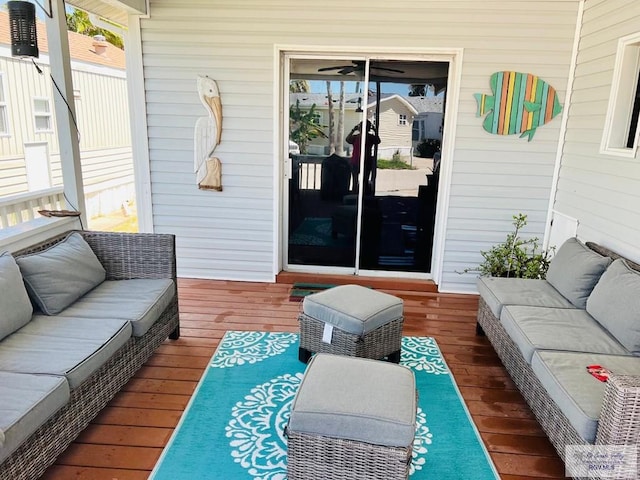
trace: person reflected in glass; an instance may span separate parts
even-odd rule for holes
[[[365,194],[370,193],[371,189],[372,174],[374,163],[374,145],[378,145],[381,141],[372,123],[368,119],[366,122],[366,133],[364,161],[364,180]],[[345,141],[353,146],[351,158],[351,164],[353,191],[357,192],[359,187],[358,181],[358,177],[360,169],[360,156],[362,128],[362,121],[355,126],[346,137]]]

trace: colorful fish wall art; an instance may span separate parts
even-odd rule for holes
[[[535,75],[517,72],[502,71],[493,73],[490,78],[491,90],[494,94],[490,96],[478,93],[474,94],[478,104],[477,117],[487,114],[484,120],[483,127],[489,133],[501,135],[508,135],[520,133],[520,138],[527,136],[529,142],[533,137],[537,128],[549,122],[562,111],[555,89]]]

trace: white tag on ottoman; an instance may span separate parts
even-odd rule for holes
[[[332,335],[334,326],[330,324],[326,323],[325,322],[323,332],[322,341],[325,343],[331,344],[332,340]]]

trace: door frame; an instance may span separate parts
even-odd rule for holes
[[[371,276],[425,279],[431,279],[437,284],[441,283],[444,256],[451,181],[455,148],[456,128],[462,72],[463,48],[439,48],[419,49],[371,47],[345,48],[328,46],[276,45],[274,57],[274,121],[274,158],[279,159],[274,164],[274,205],[276,221],[274,231],[274,243],[276,250],[274,257],[274,269],[277,273],[282,270],[304,273],[350,274]],[[447,100],[445,105],[443,135],[441,150],[443,161],[441,165],[432,251],[431,273],[362,270],[356,268],[292,265],[288,264],[287,220],[289,215],[288,194],[288,181],[291,175],[291,163],[288,156],[289,131],[285,127],[289,122],[289,62],[290,58],[329,58],[339,60],[392,60],[449,62],[449,69],[447,87]]]

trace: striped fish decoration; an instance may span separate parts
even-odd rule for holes
[[[477,117],[487,114],[482,127],[489,133],[501,135],[508,135],[521,133],[520,138],[528,136],[528,142],[532,139],[537,128],[547,123],[562,111],[555,89],[535,75],[517,72],[502,71],[493,73],[490,78],[490,83],[493,96],[478,93],[474,94],[478,104]]]

